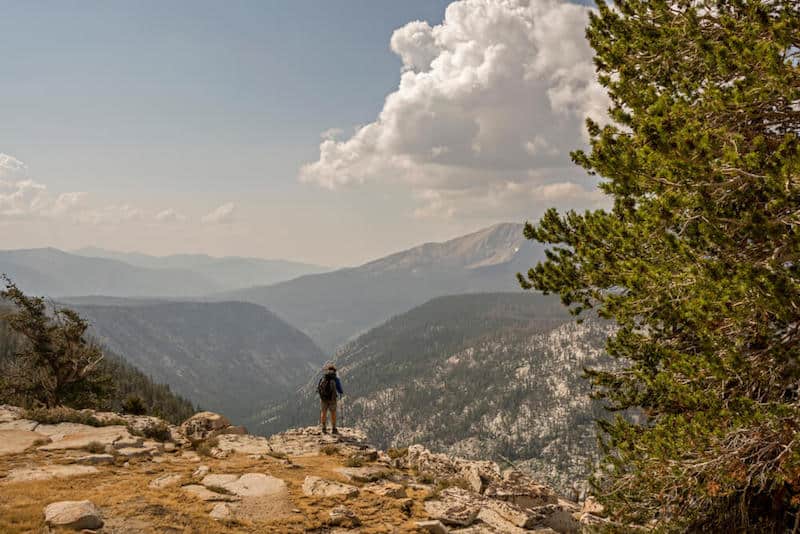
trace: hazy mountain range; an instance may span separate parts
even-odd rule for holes
[[[441,243],[428,243],[355,267],[301,277],[269,286],[248,288],[222,294],[220,298],[253,302],[267,307],[308,334],[326,353],[331,353],[342,343],[393,316],[404,312],[437,296],[475,292],[502,291],[520,291],[514,274],[528,269],[545,255],[542,247],[525,239],[521,224],[499,224],[474,233]]]
[[[202,276],[222,290],[261,285],[269,285],[308,274],[318,273],[330,270],[328,267],[279,259],[275,260],[234,256],[216,257],[200,254],[180,254],[164,256],[155,256],[134,252],[118,252],[92,247],[86,247],[72,252],[81,256],[116,260],[135,266],[150,269],[188,271]]]

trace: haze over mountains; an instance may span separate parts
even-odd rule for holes
[[[122,253],[93,248],[87,248],[71,253],[51,248],[0,251],[0,271],[6,274],[27,292],[54,297],[86,295],[96,295],[122,297],[161,297],[180,298],[197,297],[256,284],[270,284],[305,274],[326,271],[325,267],[281,260],[266,260],[254,258],[230,257],[216,258],[205,255],[179,255],[160,257],[136,253]]]
[[[465,293],[499,291],[520,291],[514,274],[527,269],[544,257],[544,248],[523,238],[523,225],[506,223],[493,226],[474,233],[441,243],[429,243],[367,263],[362,266],[302,277],[269,286],[249,288],[222,294],[225,299],[248,301],[263,305],[303,330],[325,351],[330,353],[347,340],[397,314],[402,313],[437,296]]]

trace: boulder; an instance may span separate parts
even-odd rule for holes
[[[161,476],[160,476],[150,482],[148,485],[151,488],[161,489],[170,487],[178,485],[181,481],[183,477],[179,474],[166,474]]]
[[[23,418],[25,411],[23,408],[18,407],[10,405],[0,405],[0,422],[8,422]]]
[[[483,504],[480,496],[456,487],[444,489],[436,500],[430,500],[425,502],[424,507],[427,514],[433,519],[438,520],[446,525],[465,526],[471,525],[477,517]]]
[[[473,490],[478,493],[482,492],[491,484],[502,480],[499,467],[495,462],[487,461],[472,461],[459,458],[451,458],[444,454],[434,453],[420,445],[413,445],[408,448],[408,453],[405,460],[408,467],[422,473],[428,474],[436,479],[441,480],[460,478],[467,480]]]
[[[415,525],[418,530],[425,533],[434,534],[449,534],[449,531],[445,525],[441,521],[437,520],[428,520],[424,521],[419,521],[415,522]]]
[[[82,501],[65,501],[52,503],[46,506],[44,510],[45,522],[48,526],[79,530],[88,529],[92,530],[101,528],[103,524],[100,511],[91,501],[86,500]]]
[[[195,484],[183,486],[182,485],[181,490],[201,500],[209,502],[222,501],[227,502],[238,501],[239,499],[237,496],[233,495],[218,493],[210,490],[204,486]]]
[[[2,481],[10,483],[47,480],[55,478],[65,478],[88,475],[97,473],[98,469],[92,466],[76,465],[45,465],[31,468],[16,468],[11,470]]]
[[[353,511],[345,506],[340,505],[333,508],[329,513],[330,518],[329,525],[351,528],[360,526],[361,521]]]
[[[217,447],[222,450],[237,453],[255,455],[269,454],[271,450],[268,438],[258,436],[230,434],[223,434],[218,437],[218,443]]]
[[[484,494],[490,498],[509,502],[523,508],[530,508],[558,503],[558,497],[549,487],[535,482],[525,474],[518,471],[508,471],[503,476],[502,480],[490,483]]]
[[[307,476],[304,481],[303,486],[304,495],[318,497],[327,497],[338,496],[349,497],[358,495],[359,491],[357,487],[323,479],[315,476]]]
[[[85,449],[91,443],[98,443],[102,445],[113,444],[120,440],[134,440],[125,426],[92,427],[85,425],[77,425],[70,423],[64,423],[47,428],[51,425],[40,425],[36,428],[38,433],[48,433],[53,442],[37,448],[44,451]]]
[[[0,456],[21,453],[38,443],[48,439],[45,435],[27,430],[15,430],[7,429],[5,430],[0,430]]]
[[[117,454],[125,458],[142,458],[149,457],[155,454],[159,454],[157,449],[141,447],[125,447],[116,450]]]
[[[109,464],[113,464],[115,460],[114,456],[110,454],[90,454],[79,457],[75,459],[75,463],[83,465],[92,465]]]
[[[227,503],[220,502],[215,505],[209,514],[210,517],[216,520],[230,520],[234,518],[236,509],[234,505]]]
[[[233,474],[209,474],[202,479],[201,484],[207,487],[224,487],[224,485],[235,481],[239,478],[239,475]]]
[[[347,467],[337,468],[336,471],[344,476],[349,480],[359,482],[373,482],[385,478],[390,472],[387,468],[375,466],[367,466],[363,467]]]
[[[197,413],[182,423],[180,427],[180,432],[190,440],[203,440],[220,434],[223,429],[231,426],[230,421],[222,415],[212,412],[205,411]]]
[[[384,480],[371,483],[366,485],[361,489],[380,496],[394,498],[406,498],[407,494],[406,489],[400,484]]]
[[[191,475],[193,479],[198,480],[202,480],[210,472],[210,468],[206,465],[201,465]]]
[[[241,497],[260,497],[287,492],[287,486],[285,482],[278,478],[260,473],[246,473],[234,481],[223,485],[224,488]]]

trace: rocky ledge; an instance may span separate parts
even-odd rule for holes
[[[550,489],[516,470],[502,470],[492,461],[469,461],[431,452],[417,445],[401,450],[378,451],[366,443],[363,433],[343,428],[338,436],[323,434],[315,427],[291,430],[268,438],[249,435],[219,414],[200,412],[178,427],[150,417],[79,411],[90,424],[75,422],[37,422],[20,408],[0,405],[0,532],[21,532],[60,529],[109,533],[160,532],[370,532],[488,533],[577,533],[585,526],[603,523],[600,508],[590,502],[580,505],[560,498]]]

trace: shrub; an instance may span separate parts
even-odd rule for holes
[[[198,440],[192,443],[193,447],[197,453],[203,456],[212,456],[212,450],[218,446],[219,440],[215,437],[202,440]]]
[[[92,441],[86,446],[86,450],[90,453],[97,454],[105,452],[105,446],[101,443],[96,441]]]
[[[357,455],[352,455],[345,458],[344,465],[347,467],[363,467],[364,463],[363,459]]]
[[[172,437],[169,426],[164,421],[156,421],[158,422],[153,422],[145,426],[141,431],[141,435],[145,438],[163,442],[170,441]]]
[[[407,456],[408,452],[408,447],[404,448],[389,448],[386,452],[388,456],[392,459],[396,459],[401,458]]]
[[[338,453],[338,449],[336,446],[332,445],[327,445],[321,449],[321,452],[327,455],[333,455]]]
[[[129,395],[123,402],[121,408],[124,413],[134,415],[143,415],[147,413],[147,407],[144,401],[140,396],[136,395]]]

